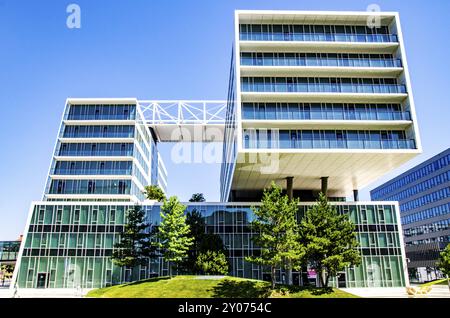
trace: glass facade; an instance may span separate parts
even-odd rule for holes
[[[134,138],[134,126],[130,125],[74,125],[72,126],[66,126],[64,131],[63,138]]]
[[[129,200],[145,200],[143,192],[145,186],[158,183],[158,175],[159,169],[157,144],[148,127],[143,123],[144,119],[136,104],[74,104],[68,103],[66,107],[64,118],[59,137],[68,139],[58,140],[54,158],[50,171],[50,176],[45,191],[44,200],[55,200],[51,195],[57,195],[58,200],[105,200],[104,195],[109,194],[124,194],[129,195]],[[84,141],[79,140],[75,142],[69,138],[88,138],[105,139],[105,141]],[[125,142],[116,138],[129,138],[132,140]],[[81,178],[77,176],[89,176],[93,179]],[[103,196],[95,199],[95,193]],[[83,194],[90,195],[83,199]],[[91,158],[93,157],[109,157],[107,158]],[[115,176],[98,178],[101,176]],[[67,176],[75,176],[68,179]],[[117,200],[111,197],[111,201]]]
[[[53,288],[96,288],[141,279],[169,274],[167,264],[160,258],[150,259],[146,265],[130,269],[122,269],[114,265],[111,260],[114,243],[118,242],[125,223],[125,213],[131,205],[99,204],[82,205],[54,203],[42,203],[34,206],[33,213],[26,238],[17,279],[20,288],[34,288],[38,286]],[[362,260],[361,266],[347,268],[343,274],[346,287],[397,287],[405,285],[400,242],[395,206],[391,205],[365,204],[348,203],[335,205],[339,212],[347,215],[356,225]],[[226,254],[230,262],[230,275],[258,279],[267,279],[268,269],[244,261],[246,256],[258,253],[258,248],[252,241],[252,232],[249,225],[254,216],[250,205],[232,204],[214,204],[188,203],[187,211],[197,210],[204,218],[206,225],[205,232],[219,234],[226,248]],[[160,205],[143,206],[146,213],[148,222],[157,227],[160,222]],[[299,207],[298,221],[309,206],[302,203]],[[280,281],[281,271],[277,269],[277,276]],[[332,284],[336,285],[338,280],[332,280]],[[299,277],[298,272],[293,275]]]
[[[19,252],[21,242],[19,241],[0,241],[0,264],[4,262],[5,263],[14,262],[17,260]]]
[[[58,155],[61,156],[133,156],[133,143],[61,143]]]
[[[293,52],[289,53],[277,53],[247,52],[241,52],[241,65],[246,66],[316,66],[339,67],[402,67],[401,59],[395,59],[392,55],[386,54],[359,54],[337,53],[297,53]]]
[[[244,148],[249,149],[322,149],[320,148],[330,149],[415,149],[415,145],[414,140],[406,139],[404,131],[374,131],[318,130],[289,130],[267,129],[245,129],[243,132]]]
[[[303,93],[307,92],[318,93],[322,92],[335,93],[352,93],[406,94],[406,85],[401,85],[396,83],[396,79],[388,78],[316,78],[278,77],[243,77],[241,80],[241,88],[242,92],[276,92],[280,93],[293,92]]]
[[[245,120],[411,120],[410,111],[402,111],[402,106],[399,104],[374,104],[334,103],[246,103],[242,103],[242,118]]]
[[[394,34],[390,34],[388,26],[381,26],[374,28],[370,28],[364,25],[313,25],[291,24],[240,24],[240,41],[321,41],[344,42],[398,42],[398,37]]]
[[[420,281],[424,278],[425,268],[435,268],[439,253],[450,241],[450,236],[448,232],[450,227],[450,149],[446,150],[371,191],[371,199],[376,200],[399,201],[404,238],[406,247],[406,255],[410,260],[411,275]]]
[[[70,108],[67,119],[70,120],[134,120],[136,116],[136,105],[131,104],[121,105],[116,104],[112,105],[98,104],[100,105],[79,105]]]

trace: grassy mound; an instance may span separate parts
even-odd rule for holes
[[[267,298],[271,297],[292,298],[352,298],[356,296],[337,289],[328,288],[328,289],[308,287],[290,286],[282,286],[273,291],[270,288],[270,282],[231,277],[217,278],[208,278],[196,276],[177,276],[172,278],[166,277],[162,277],[93,290],[87,294],[87,297],[124,298]]]

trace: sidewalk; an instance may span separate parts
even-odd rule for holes
[[[450,298],[450,291],[447,285],[433,285],[430,293],[423,295],[411,296],[406,293],[406,289],[402,287],[400,288],[342,288],[341,290],[361,297],[368,298]]]
[[[84,289],[80,290],[74,289],[19,289],[17,293],[18,298],[81,298],[88,293],[92,289]],[[9,298],[13,297],[14,291],[13,289],[6,289],[0,288],[0,298]]]

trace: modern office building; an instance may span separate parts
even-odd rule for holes
[[[442,277],[441,273],[435,268],[440,253],[450,241],[450,148],[372,190],[371,195],[372,200],[399,201],[404,240],[406,245],[406,255],[408,259],[408,267],[411,280],[426,281]]]
[[[6,264],[11,265],[15,265],[16,261],[17,261],[21,242],[20,238],[19,240],[13,241],[0,241],[0,265]]]
[[[401,165],[422,151],[398,13],[348,12],[243,11],[235,11],[235,37],[228,97],[229,102],[223,159],[229,164],[223,166],[221,200],[246,201],[258,199],[262,189],[275,180],[284,186],[289,182],[289,190],[306,202],[312,199],[325,186],[330,197],[346,197],[372,182],[392,169]],[[373,13],[377,19],[379,26],[369,27]]]
[[[150,223],[158,225],[160,204],[144,200],[142,190],[146,184],[166,185],[167,174],[158,151],[158,142],[223,141],[223,158],[220,185],[221,203],[187,203],[187,211],[196,209],[204,216],[207,226],[205,230],[220,235],[227,249],[232,275],[267,280],[267,269],[245,262],[244,257],[259,251],[250,238],[254,234],[248,226],[253,217],[250,207],[259,203],[262,191],[273,180],[282,186],[290,197],[300,197],[299,220],[320,191],[325,192],[341,214],[347,214],[356,223],[362,259],[362,265],[347,268],[332,284],[343,287],[406,286],[408,282],[397,202],[358,202],[358,190],[421,152],[421,147],[399,20],[398,13],[349,12],[256,11],[235,11],[235,33],[227,101],[145,101],[133,99],[68,99],[42,201],[32,203],[26,227],[25,243],[20,250],[20,262],[14,278],[19,287],[91,288],[167,274],[167,265],[161,258],[149,259],[148,264],[131,269],[115,267],[110,257],[126,221],[125,212],[135,204],[141,204]],[[299,284],[301,275],[297,271],[293,279]],[[368,25],[375,14],[377,26]],[[346,201],[353,193],[354,201]]]

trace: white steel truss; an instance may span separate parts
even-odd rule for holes
[[[174,142],[182,141],[187,142],[197,141],[206,142],[216,141],[217,142],[222,142],[225,125],[226,108],[227,102],[222,100],[139,100],[138,104],[143,114],[145,124],[152,128],[156,135],[159,141]]]
[[[165,125],[172,124],[179,125],[188,124],[205,125],[209,124],[218,125],[225,123],[226,106],[227,102],[223,100],[192,100],[188,101],[184,100],[163,100],[159,101],[143,100],[139,100],[138,102],[147,124],[152,126],[155,125]]]

